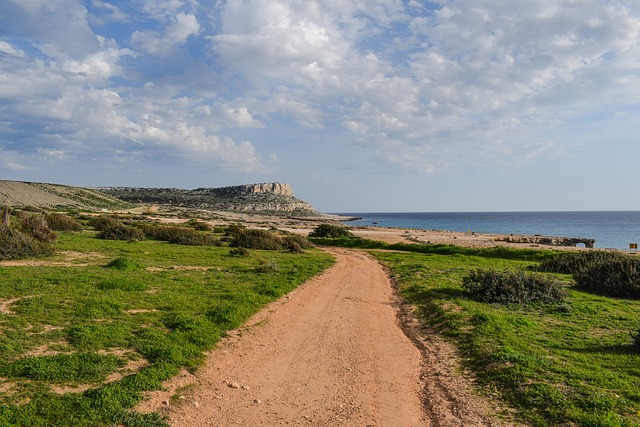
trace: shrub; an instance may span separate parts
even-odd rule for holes
[[[82,223],[73,218],[62,214],[57,214],[55,213],[46,215],[45,218],[50,228],[55,231],[81,231],[83,227]]]
[[[53,231],[51,229],[44,216],[40,215],[25,215],[20,219],[20,223],[22,231],[40,242],[51,243],[57,239],[57,234]]]
[[[211,231],[212,227],[208,224],[205,222],[200,221],[195,219],[192,219],[187,223],[189,227],[193,228],[194,230],[201,231]]]
[[[575,274],[597,265],[611,261],[630,257],[627,255],[613,252],[601,251],[580,251],[578,252],[564,252],[543,260],[540,263],[539,270],[550,272],[569,274]]]
[[[103,216],[92,219],[91,223],[95,229],[99,232],[97,237],[102,239],[111,240],[121,240],[134,241],[141,240],[144,238],[144,234],[141,229],[126,226],[120,221],[114,218]]]
[[[605,262],[597,263],[574,274],[573,276],[579,289],[607,296],[631,298],[636,299],[640,298],[640,259],[624,256],[619,257]]]
[[[32,237],[10,227],[0,224],[0,260],[20,259],[23,258],[50,255],[53,253],[53,249],[50,245],[38,241]]]
[[[230,236],[232,237],[244,231],[245,229],[246,228],[242,225],[238,224],[232,224],[228,226],[227,226],[224,232],[225,236]]]
[[[166,241],[175,244],[197,246],[216,246],[220,245],[219,239],[212,235],[200,232],[192,228],[173,226],[162,226],[146,225],[142,227],[145,236],[152,239]]]
[[[329,224],[321,224],[312,231],[309,235],[311,237],[324,237],[331,238],[352,237],[354,236],[346,227]]]
[[[230,246],[235,247],[242,247],[250,249],[273,250],[280,250],[285,249],[283,239],[279,236],[268,231],[255,229],[250,229],[248,230],[242,230],[236,233],[231,241]]]
[[[519,271],[507,271],[483,270],[479,269],[464,277],[462,287],[472,295],[473,299],[483,302],[505,304],[557,303],[563,301],[566,294],[560,283],[542,275],[530,274]]]
[[[295,234],[290,234],[282,237],[284,247],[291,252],[291,248],[296,246],[300,249],[308,249],[314,247],[313,243],[303,236]]]
[[[238,248],[234,248],[229,251],[229,256],[236,257],[245,257],[250,255],[250,254],[249,250],[243,247],[236,247]]]

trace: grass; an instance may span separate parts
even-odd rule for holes
[[[297,254],[281,251],[252,250],[246,257],[230,257],[228,247],[176,245],[158,241],[111,241],[98,239],[93,231],[61,232],[55,246],[57,253],[46,260],[69,264],[0,267],[0,301],[10,301],[0,314],[0,425],[17,426],[167,426],[157,414],[146,415],[130,412],[145,390],[157,389],[181,368],[196,369],[203,360],[203,352],[213,346],[227,330],[238,326],[263,306],[290,291],[303,282],[331,265],[333,261],[329,255],[313,249]],[[64,261],[68,251],[82,254],[73,260]],[[72,391],[61,394],[60,387]]]
[[[392,271],[403,297],[417,307],[422,321],[435,333],[442,334],[456,343],[468,368],[473,370],[485,391],[506,401],[516,408],[523,419],[537,426],[556,425],[571,425],[616,427],[640,425],[640,354],[629,333],[638,329],[640,301],[602,297],[571,288],[570,275],[548,274],[552,278],[567,282],[567,301],[561,304],[543,304],[531,307],[505,306],[474,301],[461,285],[464,277],[476,269],[511,270],[515,269],[530,270],[535,264],[512,254],[509,259],[467,255],[463,252],[449,255],[433,253],[370,251]]]

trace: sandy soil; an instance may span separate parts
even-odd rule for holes
[[[243,327],[226,338],[209,354],[205,365],[193,375],[185,372],[166,383],[163,391],[151,393],[137,409],[143,412],[155,411],[168,415],[172,426],[307,426],[480,426],[503,425],[488,415],[497,409],[471,392],[470,379],[458,374],[455,353],[445,342],[422,339],[411,316],[401,310],[386,273],[378,263],[361,252],[345,250],[331,250],[338,260],[333,267],[260,312]]]

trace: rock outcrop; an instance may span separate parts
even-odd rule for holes
[[[100,191],[111,196],[127,202],[160,205],[164,206],[196,208],[217,211],[225,211],[284,216],[292,215],[303,216],[318,215],[317,211],[309,204],[295,197],[291,185],[276,182],[274,183],[263,183],[215,188],[199,188],[192,190],[173,188],[152,188],[116,187],[100,188]]]
[[[575,247],[579,244],[584,244],[586,248],[594,248],[595,243],[595,239],[566,237],[547,236],[533,235],[535,236],[517,235],[505,235],[495,239],[497,240],[512,243],[520,243],[539,244],[553,246],[558,246]]]

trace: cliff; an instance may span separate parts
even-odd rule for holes
[[[172,188],[105,187],[99,189],[102,193],[130,203],[155,204],[165,206],[195,208],[218,211],[225,211],[274,215],[290,215],[303,216],[318,215],[317,211],[309,204],[295,197],[292,188],[287,184],[277,183],[264,183],[214,188],[199,188],[191,190]]]

